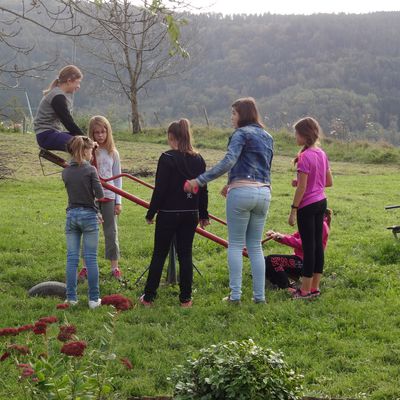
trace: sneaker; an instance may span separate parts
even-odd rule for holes
[[[222,301],[227,302],[230,304],[235,305],[239,305],[241,304],[241,300],[235,300],[231,299],[230,295],[228,296],[223,298]]]
[[[314,290],[311,290],[310,295],[312,297],[319,297],[321,294],[320,290],[318,289]]]
[[[298,289],[297,289],[293,287],[288,287],[287,290],[291,295],[294,295]]]
[[[143,294],[144,295],[140,296],[139,301],[144,307],[152,307],[153,305],[153,301],[147,301],[144,299],[145,295]]]
[[[312,298],[311,292],[309,292],[305,294],[300,290],[302,289],[298,289],[292,294],[292,298],[295,299],[308,299]]]
[[[190,301],[182,302],[180,303],[180,307],[185,308],[192,308],[193,304],[193,301],[192,300],[188,300]]]
[[[92,301],[91,299],[88,303],[90,309],[94,309],[100,306],[101,306],[101,301],[100,297],[97,301]]]
[[[266,300],[264,299],[265,300],[255,299],[253,297],[252,301],[256,304],[266,304]]]
[[[63,302],[68,304],[70,304],[68,305],[74,306],[78,304],[78,300],[69,300],[67,299]]]
[[[78,276],[78,281],[80,282],[84,282],[87,277],[87,268],[85,267],[83,267],[79,273]]]
[[[114,267],[111,271],[112,276],[116,279],[119,280],[122,278],[122,274],[119,268],[117,266],[115,269]]]

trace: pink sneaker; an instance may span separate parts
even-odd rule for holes
[[[84,282],[87,277],[87,271],[86,267],[83,267],[79,273],[78,276],[78,281],[80,282]]]
[[[185,308],[192,308],[193,304],[193,301],[192,300],[188,300],[190,301],[182,302],[180,303],[180,307]]]
[[[139,301],[144,307],[151,307],[153,306],[153,302],[151,301],[147,301],[144,299],[145,295],[143,294],[144,295],[140,296]]]
[[[120,280],[122,278],[122,274],[119,268],[117,267],[115,268],[113,268],[111,272],[113,277],[118,280]]]

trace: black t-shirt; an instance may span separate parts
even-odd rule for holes
[[[195,178],[206,170],[206,163],[200,154],[192,155],[175,150],[169,150],[161,155],[158,162],[155,186],[150,205],[146,218],[151,220],[159,210],[172,211],[170,210],[185,211],[198,210],[200,219],[208,219],[208,192],[206,186],[199,188],[198,194],[193,194],[184,192],[183,187],[186,180]]]

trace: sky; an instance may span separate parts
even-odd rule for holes
[[[243,14],[265,13],[282,14],[303,14],[326,13],[366,13],[378,11],[400,11],[400,0],[273,0],[275,1],[267,0],[191,0],[191,4],[202,8],[199,12],[214,12],[226,14]]]

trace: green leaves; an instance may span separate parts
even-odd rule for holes
[[[286,364],[282,358],[282,353],[260,347],[255,344],[252,339],[241,341],[233,341],[212,346],[201,350],[197,358],[187,360],[186,364],[177,367],[173,372],[172,379],[175,383],[174,398],[180,400],[230,399],[235,400],[257,400],[267,399],[296,400],[300,398],[302,376],[298,374]]]

